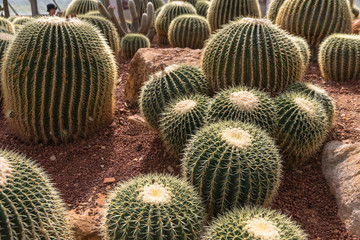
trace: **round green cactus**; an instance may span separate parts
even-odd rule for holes
[[[360,35],[334,34],[325,39],[321,44],[319,51],[318,60],[321,72],[324,79],[333,81],[338,82],[345,82],[349,80],[359,80],[360,78],[359,64],[360,58]]]
[[[10,44],[13,40],[14,39],[14,35],[10,34],[2,33],[0,33],[0,62],[4,61],[3,60],[3,57],[5,53],[6,50]],[[2,99],[2,94],[0,90],[0,99]],[[0,89],[1,87],[1,80],[0,82]],[[0,71],[1,69],[1,63],[0,65]]]
[[[198,189],[210,216],[215,216],[234,207],[248,204],[267,205],[270,203],[277,192],[280,182],[281,172],[281,159],[277,148],[273,139],[269,136],[267,132],[254,125],[246,123],[229,121],[231,122],[219,122],[206,126],[199,130],[189,141],[184,151],[182,162],[183,175]]]
[[[278,107],[279,125],[279,130],[277,136],[278,144],[281,150],[286,164],[294,168],[298,167],[319,150],[326,139],[329,127],[328,117],[325,112],[324,106],[315,98],[301,92],[286,92],[276,98],[275,103]]]
[[[119,53],[120,49],[119,37],[116,29],[113,23],[103,17],[97,16],[93,16],[86,15],[82,16],[79,16],[79,19],[87,22],[98,28],[102,34],[103,34],[107,41],[115,56]]]
[[[222,28],[222,26],[240,17],[246,17],[261,18],[261,13],[259,4],[257,0],[211,0],[209,8],[207,18],[209,23],[211,27],[212,33],[218,29]]]
[[[163,6],[165,5],[165,2],[162,0],[149,0],[147,1],[153,3],[154,8],[154,12],[155,12]],[[146,10],[143,6],[144,6],[143,2],[141,2],[140,11],[141,13],[145,13],[145,9]]]
[[[16,153],[2,149],[0,149],[0,239],[14,240],[17,239],[61,239],[68,240],[73,239],[69,224],[66,220],[66,208],[46,173],[32,161]]]
[[[66,9],[65,16],[78,15],[82,15],[92,11],[98,11],[98,7],[97,0],[73,0]]]
[[[130,240],[145,239],[149,240],[170,239],[180,239],[195,240],[199,239],[202,231],[204,220],[204,210],[200,198],[194,189],[187,182],[172,176],[166,175],[146,175],[131,180],[122,184],[112,192],[108,201],[107,211],[104,226],[104,234],[106,239],[125,239]]]
[[[352,15],[350,5],[348,1],[340,0],[309,0],[305,2],[302,0],[287,0],[280,9],[275,21],[277,25],[295,35],[304,37],[308,42],[311,47],[315,48],[328,36],[334,33],[352,33]]]
[[[290,218],[279,212],[261,207],[252,206],[248,206],[242,209],[236,209],[218,218],[209,226],[205,235],[201,240],[232,240],[236,239],[257,240],[275,240],[286,239],[307,240],[307,236],[301,228]]]
[[[121,39],[121,50],[122,56],[126,59],[131,59],[140,48],[149,48],[151,44],[150,43],[149,39],[144,35],[140,34],[134,34],[126,34],[126,36]]]
[[[182,15],[175,18],[171,23],[169,28],[168,37],[170,43],[172,47],[189,48],[195,49],[199,49],[203,48],[204,43],[209,37],[211,32],[209,24],[205,18],[197,15]]]
[[[209,108],[208,117],[208,122],[214,122],[228,120],[245,122],[257,125],[266,130],[272,135],[277,131],[277,111],[272,98],[268,94],[255,89],[251,89],[247,87],[241,86],[238,87],[227,89],[220,92],[215,96]]]
[[[35,21],[35,19],[30,17],[19,17],[15,18],[12,22],[14,25],[24,25],[30,22]]]
[[[190,137],[200,128],[206,123],[206,117],[208,105],[210,99],[203,95],[193,95],[185,97],[181,97],[169,103],[161,114],[159,122],[159,127],[161,135],[166,145],[170,151],[177,155],[181,153],[184,148],[185,144]]]
[[[117,72],[115,60],[110,48],[104,39],[94,27],[75,18],[70,19],[54,17],[44,17],[30,23],[17,34],[14,41],[10,46],[4,58],[2,72],[2,87],[4,95],[4,110],[8,122],[19,138],[26,142],[37,143],[56,143],[67,142],[80,137],[86,137],[112,122],[113,114],[113,104],[114,86],[117,79]]]
[[[279,11],[281,7],[286,0],[271,0],[267,13],[267,18],[272,21],[274,22],[275,21]]]
[[[157,33],[158,39],[161,44],[168,44],[168,33],[170,24],[172,20],[181,15],[186,14],[196,14],[196,9],[190,4],[185,2],[181,2],[175,1],[176,2],[171,2],[163,6],[159,12],[155,19],[155,28]]]
[[[303,57],[303,61],[306,68],[309,64],[311,56],[311,53],[310,48],[307,42],[304,38],[297,36],[291,36],[291,38],[296,44],[298,46]]]
[[[198,1],[199,0],[169,0],[169,2],[179,1],[182,2],[186,2],[194,6],[195,7]]]
[[[13,24],[8,19],[1,17],[0,18],[0,33],[16,34],[15,33],[15,29]]]
[[[140,111],[142,115],[147,122],[149,126],[158,131],[159,114],[165,109],[166,104],[179,97],[184,96],[188,96],[196,93],[203,94],[207,94],[207,85],[205,77],[199,68],[193,66],[181,65],[176,64],[167,67],[164,71],[151,75],[142,88],[140,93],[139,104]]]
[[[206,45],[202,60],[202,68],[208,81],[210,90],[216,92],[228,87],[240,85],[245,85],[251,87],[255,87],[276,94],[281,92],[290,84],[301,80],[304,74],[305,68],[300,50],[285,31],[272,24],[270,20],[260,19],[245,18],[231,23],[211,36]]]
[[[208,13],[208,10],[210,6],[210,2],[206,0],[200,0],[202,1],[198,1],[195,6],[197,13],[197,14],[206,18]]]

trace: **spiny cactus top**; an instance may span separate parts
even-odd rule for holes
[[[209,8],[207,17],[210,25],[213,32],[218,29],[219,29],[224,25],[240,17],[248,17],[259,18],[261,17],[261,13],[259,4],[257,0],[212,0]]]
[[[15,34],[15,30],[14,26],[8,19],[1,17],[0,18],[0,33],[2,33]]]
[[[278,13],[281,7],[286,0],[271,0],[267,13],[267,18],[274,22],[276,19]]]
[[[84,15],[87,16],[92,16],[103,17],[101,13],[98,11],[92,11],[88,12]]]
[[[104,224],[104,231],[106,239],[118,239],[137,240],[141,239],[154,240],[162,240],[178,239],[195,240],[199,239],[203,228],[204,212],[200,198],[195,190],[185,181],[169,175],[156,175],[152,174],[139,177],[122,184],[111,193],[108,203],[106,217]]]
[[[32,161],[16,153],[2,149],[0,149],[0,239],[8,240],[27,239],[48,239],[59,240],[57,239],[68,240],[73,239],[68,222],[66,220],[66,209],[58,193],[54,188],[47,175]]]
[[[197,2],[195,6],[197,13],[197,14],[206,18],[208,13],[208,10],[210,6],[210,2],[206,0],[201,0]]]
[[[104,39],[94,27],[75,18],[70,19],[54,17],[44,17],[30,23],[17,34],[4,59],[2,71],[2,85],[4,96],[4,109],[8,122],[20,139],[27,142],[38,143],[60,143],[87,136],[112,122],[113,112],[113,98],[114,84],[117,78],[117,74],[115,60],[110,48]]]
[[[218,218],[208,227],[207,232],[202,240],[232,240],[236,239],[257,240],[306,240],[307,236],[301,228],[290,218],[276,211],[260,207],[254,207],[248,206],[242,209],[236,209]]]
[[[202,69],[208,81],[210,90],[215,92],[231,86],[242,85],[259,88],[275,94],[282,92],[289,84],[296,82],[302,79],[305,69],[302,57],[299,49],[286,32],[275,25],[269,20],[263,19],[244,18],[238,21],[232,22],[211,36],[205,48],[202,59]]]
[[[27,17],[18,17],[14,19],[13,22],[14,25],[24,25],[29,22],[35,21],[35,18]]]
[[[169,2],[179,1],[180,2],[185,2],[189,3],[195,7],[198,1],[199,0],[169,0]]]
[[[80,15],[85,14],[92,11],[98,11],[98,7],[97,2],[96,0],[73,0],[69,5],[66,10],[65,15],[66,16],[76,15]]]
[[[291,33],[304,37],[308,42],[311,47],[316,48],[323,40],[325,38],[333,33],[352,33],[352,15],[350,5],[348,1],[340,0],[287,0],[280,9],[275,21],[275,23]]]
[[[136,53],[140,48],[149,48],[151,45],[150,40],[144,35],[142,34],[130,33],[125,35],[126,36],[121,39],[121,50],[122,56],[126,59],[131,59]]]

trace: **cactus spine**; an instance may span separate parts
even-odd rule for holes
[[[2,63],[5,52],[9,45],[13,40],[14,39],[14,35],[10,34],[2,33],[0,33],[0,62]],[[0,90],[0,100],[2,100],[2,93]],[[0,81],[0,89],[1,87],[1,82],[3,81]],[[1,69],[1,65],[3,64],[0,64],[0,71]],[[1,80],[1,76],[0,78]]]
[[[172,20],[169,28],[168,35],[169,41],[172,47],[177,47],[186,48],[186,47],[194,49],[199,49],[203,48],[204,43],[210,35],[211,30],[207,20],[203,17],[195,15],[181,15]]]
[[[14,19],[12,23],[15,25],[24,25],[30,22],[35,21],[35,19],[30,17],[18,17]]]
[[[194,6],[195,7],[198,2],[198,0],[169,0],[169,2],[175,2],[173,1],[182,2],[186,2]]]
[[[150,47],[150,43],[149,39],[145,36],[141,34],[127,34],[126,36],[122,38],[121,43],[121,48],[122,56],[126,59],[131,59],[140,48],[148,48]]]
[[[291,38],[296,44],[298,46],[303,57],[303,61],[306,68],[309,64],[311,56],[311,53],[310,48],[307,42],[304,38],[297,36],[291,36]]]
[[[96,0],[73,0],[69,5],[67,9],[66,8],[65,16],[80,15],[82,15],[92,11],[98,11],[98,7],[97,2]]]
[[[273,22],[275,22],[276,18],[281,7],[286,0],[271,0],[268,10],[267,14],[267,18]]]
[[[57,191],[53,186],[45,172],[32,161],[19,154],[6,150],[0,149],[0,239],[14,240],[19,239],[58,239],[69,240],[73,239],[69,224],[66,220],[66,208]]]
[[[0,33],[15,34],[15,29],[13,23],[6,19],[7,18],[0,17]]]
[[[52,142],[56,144],[87,136],[112,122],[113,113],[113,98],[114,84],[117,78],[115,59],[105,39],[89,24],[75,18],[71,19],[52,17],[43,17],[29,24],[21,31],[17,35],[6,54],[2,70],[4,101],[4,109],[8,122],[18,136],[26,142],[39,143],[37,142],[47,143]]]
[[[305,69],[302,57],[299,49],[286,32],[274,25],[269,20],[259,19],[244,18],[244,19],[231,23],[211,36],[205,48],[202,59],[202,69],[208,81],[210,90],[215,92],[231,86],[244,85],[261,89],[276,94],[283,91],[287,85],[298,81],[302,79]]]
[[[197,13],[197,14],[206,18],[207,18],[208,10],[210,6],[210,2],[206,0],[200,0],[200,2],[199,0],[195,6]]]

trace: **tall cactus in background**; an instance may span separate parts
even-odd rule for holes
[[[66,10],[65,15],[66,16],[68,17],[74,15],[80,15],[85,14],[89,12],[98,10],[97,1],[98,0],[73,0],[69,5]]]
[[[103,37],[89,24],[75,18],[70,19],[54,17],[43,17],[29,24],[18,33],[5,56],[2,71],[2,88],[4,95],[4,109],[8,122],[20,139],[27,142],[36,143],[41,142],[45,144],[51,142],[58,144],[82,137],[88,136],[103,127],[111,123],[113,115],[113,98],[114,84],[117,78],[117,74],[115,60],[110,48]]]
[[[278,13],[281,7],[286,0],[271,0],[267,13],[267,18],[272,21],[274,22],[276,19]]]
[[[0,17],[0,33],[16,34],[15,33],[15,29],[13,24],[8,20],[6,18]]]
[[[0,239],[8,240],[25,239],[54,239],[69,240],[73,239],[69,224],[66,219],[66,208],[57,191],[53,186],[46,173],[37,165],[32,161],[16,153],[2,149],[0,149]]]
[[[199,0],[169,0],[169,2],[180,1],[181,2],[185,2],[189,3],[195,7],[198,1]]]

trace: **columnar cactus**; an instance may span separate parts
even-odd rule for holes
[[[184,151],[184,155],[182,161],[183,174],[197,189],[202,197],[210,216],[215,216],[228,210],[236,206],[242,206],[248,204],[267,205],[271,202],[277,191],[280,183],[281,171],[281,159],[277,148],[274,141],[265,131],[254,125],[240,122],[218,122],[202,128],[190,139]]]
[[[154,12],[155,12],[160,8],[165,5],[165,2],[162,0],[148,0],[149,3],[150,1],[153,5],[154,7]],[[142,2],[141,7],[140,13],[141,11],[141,13],[145,13],[146,8],[145,10],[144,6],[145,2]]]
[[[206,18],[207,18],[208,10],[210,6],[210,2],[206,0],[200,0],[202,1],[198,1],[195,6],[197,13],[197,14]]]
[[[193,95],[179,98],[171,102],[166,106],[164,110],[160,116],[159,125],[160,132],[163,139],[166,145],[170,151],[177,155],[181,153],[184,148],[186,141],[200,128],[206,123],[206,117],[208,106],[210,100],[207,96],[196,94],[198,95]]]
[[[16,34],[15,33],[15,29],[13,24],[8,20],[6,18],[0,17],[0,33]]]
[[[260,19],[245,18],[231,23],[211,36],[207,43],[202,59],[202,68],[207,79],[211,90],[215,92],[231,86],[244,85],[257,88],[268,91],[274,94],[281,92],[290,84],[301,80],[304,74],[305,66],[299,49],[286,32],[272,24],[270,20]]]
[[[257,125],[266,130],[272,135],[276,133],[277,127],[277,111],[272,98],[268,94],[255,89],[251,89],[247,87],[242,86],[224,90],[218,93],[214,98],[210,105],[208,115],[208,121],[211,122],[226,120],[238,121],[250,123]]]
[[[146,175],[131,180],[122,184],[112,192],[108,201],[106,216],[104,223],[104,231],[105,239],[126,239],[130,240],[145,239],[149,240],[170,239],[179,239],[196,240],[200,238],[202,231],[204,220],[204,209],[202,206],[201,200],[196,191],[187,182],[172,176],[166,175]]]
[[[96,0],[73,0],[69,5],[66,10],[65,15],[67,17],[75,15],[82,15],[92,11],[97,11],[98,9],[98,4]]]
[[[188,96],[196,93],[203,94],[207,94],[207,85],[205,77],[199,68],[193,66],[181,65],[176,64],[167,67],[164,71],[159,72],[150,76],[148,81],[144,85],[141,90],[139,98],[139,107],[142,115],[150,127],[156,130],[158,130],[159,115],[164,109],[167,103],[181,96]]]
[[[140,48],[148,48],[150,47],[150,43],[149,39],[145,36],[141,34],[127,34],[126,36],[122,38],[121,43],[121,50],[122,56],[126,59],[131,59]]]
[[[274,22],[275,21],[279,11],[281,7],[286,0],[271,0],[267,13],[267,18],[272,21]]]
[[[162,7],[161,10],[155,20],[155,27],[157,34],[159,42],[163,44],[167,44],[168,42],[168,34],[169,28],[171,21],[175,19],[177,17],[184,14],[196,14],[196,9],[190,4],[185,2],[181,2],[175,1],[176,2],[171,2]]]
[[[54,17],[43,17],[29,24],[18,33],[6,54],[3,62],[2,75],[2,88],[4,95],[4,109],[8,122],[18,136],[26,142],[36,143],[41,142],[46,144],[52,142],[56,144],[87,136],[112,122],[113,112],[113,98],[114,84],[117,78],[117,71],[114,57],[106,41],[93,26],[76,18],[70,19]]]
[[[177,47],[186,48],[186,47],[194,49],[199,49],[203,48],[204,43],[209,37],[211,32],[209,24],[205,18],[197,15],[181,15],[172,20],[169,29],[168,34],[168,38],[170,43],[172,47]]]
[[[304,38],[297,36],[291,36],[291,38],[296,44],[298,46],[303,57],[303,61],[306,68],[309,64],[311,56],[311,53],[310,48],[307,42]]]
[[[333,81],[338,82],[345,82],[349,80],[360,80],[360,35],[334,34],[325,40],[320,46],[318,60],[321,72],[324,79]]]
[[[0,239],[8,240],[23,239],[61,239],[68,240],[73,239],[69,224],[66,220],[66,208],[57,191],[53,186],[46,173],[32,161],[16,153],[2,149],[0,149],[0,235]]]
[[[328,36],[334,33],[352,33],[352,15],[350,5],[348,1],[340,0],[310,0],[306,1],[300,0],[286,0],[280,9],[275,21],[277,25],[293,34],[304,37],[308,42],[311,47],[315,48]]]
[[[242,209],[236,209],[218,218],[209,226],[205,235],[201,240],[231,240],[235,239],[258,240],[275,240],[286,239],[307,240],[307,236],[301,228],[292,219],[281,213],[276,211],[260,207],[248,206]]]
[[[259,4],[257,0],[212,0],[209,8],[207,18],[213,32],[220,28],[224,25],[240,17],[246,17],[261,18],[261,13]]]

